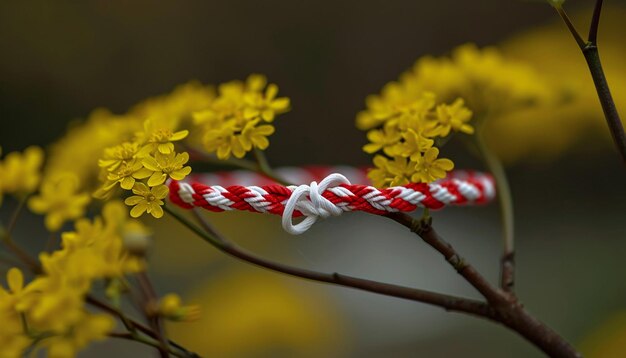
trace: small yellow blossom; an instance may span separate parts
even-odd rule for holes
[[[195,305],[187,306],[183,306],[181,298],[176,294],[170,293],[161,298],[158,305],[158,314],[167,319],[174,321],[196,321],[200,316],[200,307]]]
[[[150,213],[154,218],[159,218],[163,216],[163,210],[161,207],[164,203],[162,199],[166,197],[169,191],[168,187],[165,185],[161,185],[150,188],[142,183],[136,183],[132,190],[135,195],[127,198],[125,201],[125,205],[134,206],[130,213],[132,217],[139,217],[145,212]]]
[[[417,153],[424,152],[432,147],[435,141],[426,137],[421,132],[419,133],[411,128],[401,134],[404,140],[400,145],[399,143],[396,153],[392,153],[391,155],[397,154],[398,151],[401,155],[405,157],[409,157]]]
[[[259,120],[248,122],[242,131],[241,135],[238,138],[241,143],[242,148],[246,151],[250,151],[254,147],[259,149],[264,150],[269,146],[269,141],[266,137],[274,133],[275,130],[273,126],[268,124],[262,125],[257,126]]]
[[[400,140],[402,136],[395,126],[388,125],[383,127],[384,128],[379,130],[375,129],[371,130],[367,133],[367,137],[370,142],[363,147],[363,150],[367,153],[371,154],[380,151],[381,149],[384,150],[385,154],[392,156],[393,154],[393,149]]]
[[[77,192],[80,186],[78,178],[74,174],[68,173],[62,173],[50,178],[45,178],[42,184],[39,195],[31,198],[28,203],[30,209],[34,212],[40,214],[45,214],[45,225],[48,230],[53,231],[59,230],[65,221],[79,218],[84,214],[86,205],[90,202],[89,194]]]
[[[157,152],[154,157],[150,156],[143,158],[142,163],[145,168],[151,172],[150,176],[147,183],[151,187],[163,184],[168,176],[175,180],[181,180],[191,173],[191,167],[187,166],[183,166],[189,161],[189,154],[185,152],[180,154],[172,152],[168,154]]]
[[[155,150],[163,154],[168,154],[174,152],[174,144],[171,142],[179,141],[187,137],[189,133],[188,129],[175,132],[166,127],[159,126],[154,119],[145,120],[144,127],[144,132],[139,135],[145,140],[145,144],[139,152],[138,156],[144,156]]]
[[[397,155],[392,161],[381,155],[376,155],[373,161],[376,168],[372,169],[368,172],[368,176],[372,182],[374,186],[378,187],[399,186],[408,184],[413,173],[415,164],[406,158]]]
[[[219,85],[218,95],[208,108],[193,114],[196,131],[205,150],[210,153],[215,152],[218,158],[224,160],[234,156],[241,159],[254,148],[265,150],[269,145],[268,136],[274,133],[274,127],[270,125],[259,125],[263,122],[272,122],[276,116],[288,111],[290,104],[289,99],[285,97],[277,98],[278,86],[271,84],[266,87],[267,79],[261,75],[251,75],[245,82],[233,81]]]
[[[446,172],[451,170],[455,167],[452,161],[448,159],[437,159],[439,151],[435,146],[426,151],[423,155],[419,154],[414,155],[411,159],[415,161],[415,174],[412,175],[411,180],[414,182],[421,182],[428,183],[438,179],[446,178]]]
[[[114,171],[123,164],[126,163],[131,162],[135,157],[139,151],[139,147],[138,143],[134,142],[125,142],[121,144],[113,147],[105,148],[103,158],[98,161],[98,166],[105,168],[110,171]]]
[[[0,356],[5,357],[17,357],[22,356],[22,352],[27,348],[31,341],[24,331],[20,312],[18,310],[18,306],[24,293],[23,286],[23,277],[21,271],[16,268],[11,268],[7,274],[7,280],[9,291],[0,286],[0,322],[3,322],[0,326]]]
[[[127,190],[131,190],[135,183],[136,179],[142,179],[147,177],[151,175],[151,172],[144,169],[142,160],[134,159],[128,162],[124,162],[119,165],[116,170],[113,171],[108,174],[107,179],[110,182],[116,183],[120,183],[121,188]]]
[[[278,91],[278,86],[274,84],[270,84],[267,88],[264,96],[260,93],[255,92],[247,93],[244,98],[244,99],[249,106],[244,111],[244,117],[250,119],[260,117],[267,122],[272,122],[277,114],[283,113],[289,111],[290,102],[289,98],[284,97],[280,98],[276,98]]]
[[[37,187],[40,181],[41,175],[40,171],[44,155],[43,151],[40,147],[30,146],[23,153],[17,152],[12,152],[8,154],[0,164],[0,203],[1,201],[1,193],[21,194],[21,195],[33,192]]]
[[[430,122],[432,123],[426,131],[429,136],[436,136],[445,137],[449,134],[451,130],[459,131],[468,134],[474,134],[474,129],[471,125],[467,123],[472,118],[472,112],[464,106],[464,102],[462,99],[458,99],[451,105],[438,105],[436,111],[436,121]]]

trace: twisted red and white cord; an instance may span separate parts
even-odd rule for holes
[[[171,181],[169,185],[170,189],[170,201],[184,208],[201,207],[214,212],[241,210],[282,215],[282,226],[287,232],[297,235],[305,232],[320,218],[340,215],[347,211],[362,211],[378,215],[383,215],[394,212],[410,212],[419,207],[433,209],[439,209],[447,205],[485,204],[496,196],[493,178],[487,174],[470,171],[456,171],[449,174],[447,178],[433,183],[411,183],[406,185],[379,189],[369,185],[353,184],[343,174],[331,173],[318,183],[315,179],[310,185],[284,186],[278,184],[254,185],[233,185],[227,186],[203,184],[192,177],[190,182]],[[362,176],[364,171],[351,169],[351,176]],[[293,218],[302,216],[305,219],[294,225]],[[233,173],[221,175],[233,179]],[[217,182],[219,174],[211,174]],[[240,177],[247,174],[240,172],[235,175]],[[321,172],[319,167],[315,173]],[[290,175],[284,175],[287,180]]]

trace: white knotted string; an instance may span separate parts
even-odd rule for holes
[[[319,184],[314,181],[309,185],[291,186],[288,188],[293,190],[291,195],[285,204],[285,208],[283,212],[282,223],[283,229],[294,235],[298,235],[304,233],[316,222],[319,217],[326,218],[330,216],[339,216],[344,210],[322,196],[322,193],[328,189],[343,184],[351,184],[349,180],[344,176],[335,172],[322,180]],[[293,214],[295,210],[299,211],[306,217],[300,223],[293,225]]]

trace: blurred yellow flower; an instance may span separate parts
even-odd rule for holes
[[[200,316],[200,310],[199,306],[195,305],[183,306],[181,298],[176,294],[171,293],[164,296],[159,300],[158,307],[158,314],[167,319],[174,321],[184,321],[189,322],[197,320]]]
[[[50,178],[45,178],[41,186],[39,195],[32,197],[28,203],[30,209],[34,212],[40,214],[45,214],[45,225],[48,230],[53,231],[59,230],[65,221],[79,218],[84,214],[86,205],[90,202],[89,194],[78,192],[80,186],[78,177],[71,173],[60,173]]]
[[[238,136],[238,139],[241,143],[242,148],[246,151],[250,151],[254,147],[262,150],[266,149],[269,145],[269,141],[266,137],[274,133],[275,130],[273,126],[268,124],[260,125],[257,124],[261,121],[257,119],[249,122],[245,125],[240,136]]]
[[[626,350],[626,311],[620,311],[614,313],[591,331],[582,341],[580,345],[580,349],[584,356],[590,358],[623,357]]]
[[[451,130],[458,131],[468,134],[474,134],[474,128],[468,123],[472,116],[472,112],[464,106],[464,101],[459,98],[450,105],[438,105],[436,109],[436,121],[429,122],[429,125],[426,132],[429,137],[436,136],[445,137],[449,134]]]
[[[42,339],[38,344],[39,348],[43,348],[47,349],[47,356],[51,358],[70,358],[75,357],[78,351],[94,341],[104,340],[109,332],[114,328],[115,324],[113,320],[110,316],[102,314],[90,314],[83,312],[78,321],[73,325],[71,330],[67,330],[62,334],[54,335],[48,338]]]
[[[333,303],[319,291],[309,288],[304,292],[300,292],[300,287],[289,283],[291,279],[254,269],[219,276],[217,280],[201,286],[188,299],[200,303],[203,314],[197,321],[183,324],[173,323],[166,325],[173,338],[203,356],[224,357],[270,356],[275,357],[316,357],[343,356],[346,352],[347,339],[341,315],[337,313]]]
[[[17,152],[12,152],[6,155],[3,161],[0,162],[0,203],[2,199],[2,193],[21,194],[27,194],[36,190],[41,178],[41,165],[43,164],[44,154],[42,149],[36,146],[32,146],[25,149],[23,153]]]
[[[609,149],[611,142],[597,94],[584,58],[575,42],[561,21],[557,19],[550,25],[542,26],[520,34],[503,43],[501,47],[503,53],[509,58],[524,62],[533,67],[538,75],[554,89],[554,100],[500,115],[486,123],[486,137],[490,147],[504,160],[509,163],[523,160],[544,161],[550,160],[578,147]],[[600,56],[618,111],[626,110],[626,68],[623,60],[626,55],[626,44],[623,40],[623,35],[626,31],[626,8],[614,6],[603,9],[601,29],[599,34]],[[571,16],[574,21],[588,19],[593,9],[587,8]],[[581,27],[588,24],[577,24]]]
[[[125,204],[133,207],[130,212],[132,217],[140,217],[145,211],[156,218],[161,218],[164,212],[161,206],[164,205],[163,199],[167,196],[169,190],[166,185],[161,185],[150,188],[142,183],[136,183],[132,190],[135,195],[125,199]]]
[[[23,294],[23,277],[21,271],[16,268],[11,268],[7,274],[8,292],[0,285],[0,322],[3,322],[0,326],[0,357],[19,357],[22,353],[31,343],[31,339],[25,334],[20,313],[17,308]]]

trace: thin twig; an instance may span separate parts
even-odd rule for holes
[[[24,196],[19,200],[18,205],[14,210],[8,223],[7,226],[6,230],[8,234],[11,234],[16,226],[18,220],[28,199],[28,196]]]
[[[490,284],[476,269],[458,254],[452,246],[441,238],[432,227],[430,220],[426,221],[416,220],[404,213],[391,213],[386,216],[395,221],[408,228],[419,236],[429,245],[442,254],[448,263],[464,278],[485,297],[491,305],[497,305],[502,304],[505,299],[501,292]]]
[[[590,26],[588,38],[588,42],[595,44],[597,43],[597,37],[598,31],[601,12],[603,0],[596,0],[596,3],[594,9]]]
[[[137,330],[157,340],[157,333],[150,328],[143,324],[125,315],[121,311],[93,296],[89,295],[85,299],[86,303],[98,308],[110,314],[119,318],[125,324],[131,325]],[[178,349],[184,352],[185,356],[190,357],[198,357],[198,355],[188,350],[181,345],[170,339],[168,339],[169,345]]]
[[[599,24],[602,5],[602,0],[597,0],[592,18],[589,34],[589,41],[585,43],[574,28],[562,7],[556,7],[557,12],[559,13],[572,33],[584,56],[589,68],[603,111],[614,144],[617,149],[623,163],[626,167],[626,135],[618,112],[611,94],[609,86],[602,67],[597,45],[597,35]]]
[[[211,233],[209,228],[202,230],[171,208],[165,206],[164,208],[168,213],[201,238],[221,251],[244,261],[278,272],[315,281],[350,287],[376,293],[430,304],[441,307],[447,310],[462,312],[484,317],[491,317],[491,311],[485,303],[471,299],[453,296],[412,288],[353,277],[337,273],[326,273],[299,268],[271,261],[251,253],[222,237],[218,237]],[[195,211],[200,224],[205,228],[205,220]]]
[[[129,332],[112,332],[108,334],[109,337],[114,338],[129,340],[141,343],[155,348],[160,349],[160,342],[151,340]],[[168,353],[174,356],[183,358],[189,356],[179,353],[172,349],[168,349]]]
[[[153,330],[156,334],[159,345],[158,349],[162,357],[167,357],[167,353],[169,349],[167,343],[167,338],[162,325],[161,318],[158,314],[152,311],[158,304],[158,298],[151,282],[146,272],[143,271],[137,274],[137,280],[144,298],[144,304],[143,311]]]
[[[555,6],[555,8],[557,12],[563,20],[572,35],[581,49],[583,49],[586,44],[570,19],[562,6]]]

